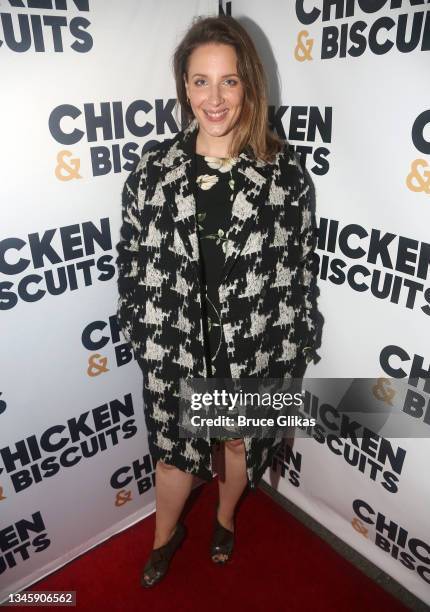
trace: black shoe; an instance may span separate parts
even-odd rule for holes
[[[217,564],[226,564],[230,559],[233,550],[234,542],[234,532],[227,529],[220,524],[216,515],[210,551],[212,561]],[[227,559],[213,559],[217,555],[226,555]]]
[[[176,551],[180,546],[186,534],[186,527],[179,522],[174,533],[166,544],[158,548],[153,550],[143,570],[141,578],[141,585],[146,588],[153,586],[161,580],[166,575],[170,561]],[[145,574],[149,576],[145,579]]]

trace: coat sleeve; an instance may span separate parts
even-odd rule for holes
[[[119,241],[116,245],[117,255],[116,262],[118,273],[118,291],[117,318],[120,329],[127,341],[131,340],[135,291],[137,284],[137,280],[139,245],[139,239],[142,230],[140,218],[139,201],[143,201],[145,194],[146,184],[145,157],[144,155],[135,170],[130,173],[125,182],[122,193],[122,222]]]
[[[298,203],[300,212],[300,264],[302,280],[302,288],[304,296],[304,308],[308,332],[307,340],[303,349],[307,363],[313,361],[316,353],[316,332],[315,315],[317,308],[317,288],[318,260],[315,253],[317,240],[316,235],[316,223],[311,194],[312,194],[311,184],[306,171],[302,170],[298,199]]]

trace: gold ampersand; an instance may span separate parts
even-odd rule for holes
[[[99,354],[94,354],[88,358],[89,366],[87,370],[87,374],[92,377],[100,375],[102,373],[110,371],[106,366],[107,362],[107,358]]]
[[[408,188],[412,191],[417,192],[425,192],[426,194],[430,194],[430,170],[426,170],[421,173],[420,171],[420,167],[428,168],[428,163],[423,159],[415,159],[411,164],[411,171],[408,175],[406,179],[406,184]]]
[[[55,174],[58,180],[63,181],[68,181],[72,179],[77,179],[82,178],[78,171],[80,167],[80,162],[79,158],[74,158],[70,159],[69,165],[64,158],[72,156],[72,152],[66,150],[62,150],[57,155],[57,160],[58,164],[55,169]]]
[[[368,538],[368,529],[364,527],[362,523],[358,518],[354,518],[351,522],[352,527],[359,533],[364,536]]]
[[[372,387],[372,391],[375,398],[383,402],[392,406],[392,400],[396,393],[394,389],[390,386],[391,384],[390,380],[386,378],[378,378],[376,384]]]
[[[132,500],[131,491],[122,490],[117,493],[115,501],[115,506],[119,507]]]
[[[297,39],[297,43],[294,52],[294,56],[296,60],[302,62],[306,60],[312,60],[311,52],[312,50],[314,41],[310,38],[306,40],[306,38],[309,34],[308,30],[303,30],[298,33]]]

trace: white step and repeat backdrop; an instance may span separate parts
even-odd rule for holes
[[[121,193],[124,182],[147,142],[166,139],[179,129],[173,109],[176,97],[170,62],[173,50],[195,14],[218,14],[217,0],[158,1],[154,0],[57,0],[9,1],[0,5],[0,63],[1,67],[0,128],[2,143],[0,150],[2,221],[0,239],[0,296],[2,343],[0,414],[0,602],[10,592],[27,586],[95,545],[154,511],[154,470],[148,450],[143,411],[141,372],[116,324],[117,295],[115,257],[121,219]]]
[[[420,436],[430,435],[430,385],[422,379],[430,376],[430,289],[429,285],[430,235],[430,7],[426,1],[378,0],[336,1],[300,0],[293,2],[234,0],[231,4],[232,15],[244,21],[258,43],[270,74],[272,117],[278,131],[283,131],[306,165],[315,185],[317,221],[319,228],[320,288],[319,308],[324,318],[320,363],[308,367],[308,377],[378,377],[379,391],[388,402],[393,392],[390,377],[402,379],[411,401],[406,410],[412,426],[421,423]],[[345,423],[335,409],[310,439],[298,438],[279,455],[275,472],[267,472],[265,476],[278,490],[425,601],[430,603],[430,449],[428,437],[387,439],[370,430],[366,438],[344,439]],[[316,396],[315,413],[321,415],[321,402]]]
[[[154,470],[147,447],[141,395],[141,373],[117,327],[115,250],[120,224],[120,197],[125,177],[150,141],[168,138],[179,128],[173,111],[175,92],[170,69],[171,52],[195,14],[218,14],[218,1],[206,1],[10,0],[0,5],[1,124],[1,167],[0,302],[3,340],[0,399],[0,602],[12,591],[22,589],[100,542],[151,513],[154,508]],[[379,377],[418,378],[410,418],[430,428],[430,408],[422,380],[429,368],[428,334],[430,309],[428,228],[430,219],[430,12],[427,3],[397,0],[325,1],[234,0],[223,4],[250,31],[262,55],[269,76],[271,118],[276,129],[294,145],[315,182],[319,228],[320,290],[319,308],[325,318],[320,362],[307,370],[311,377]],[[265,477],[269,483],[430,604],[429,446],[426,439],[372,439],[372,444],[346,442],[333,431],[320,430],[312,439],[297,439],[280,454]]]

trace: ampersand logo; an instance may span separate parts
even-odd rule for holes
[[[364,527],[363,523],[358,519],[357,518],[353,518],[351,522],[352,527],[360,534],[367,538],[368,536],[368,529]]]
[[[376,384],[372,387],[372,391],[375,398],[391,406],[393,405],[392,400],[396,394],[395,390],[391,387],[391,383],[389,379],[381,377],[382,378],[378,378]]]
[[[106,367],[107,362],[107,358],[99,354],[95,354],[89,357],[88,363],[89,361],[89,366],[87,370],[87,374],[92,377],[98,376],[103,373],[109,371],[109,368]]]
[[[117,493],[115,501],[115,506],[119,507],[122,506],[132,500],[132,498],[131,491],[127,491],[123,489]]]
[[[311,53],[313,46],[314,42],[312,38],[305,39],[309,36],[309,32],[306,30],[302,30],[298,33],[297,40],[297,44],[294,51],[294,56],[296,60],[302,62],[306,60],[313,60]]]
[[[415,159],[411,164],[411,171],[408,175],[406,179],[406,184],[408,188],[412,191],[417,192],[423,192],[430,195],[430,169],[429,165],[426,160],[422,159]],[[421,172],[420,168],[428,168],[422,171]]]
[[[55,174],[58,180],[63,181],[68,181],[74,179],[79,179],[83,177],[78,173],[80,166],[80,161],[78,158],[74,158],[70,159],[70,163],[68,164],[65,158],[68,157],[70,158],[73,154],[67,150],[61,150],[57,155],[57,160],[58,164],[55,169]]]

